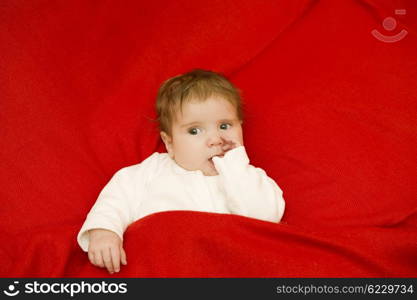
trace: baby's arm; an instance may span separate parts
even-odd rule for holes
[[[285,203],[282,195],[282,191],[275,182],[275,181],[268,177],[264,170],[255,167],[249,164],[249,160],[244,147],[235,142],[231,143],[235,145],[222,158],[214,156],[213,161],[223,183],[223,188],[227,196],[228,201],[227,205],[232,213],[267,221],[280,222],[285,209]]]
[[[90,211],[77,237],[79,244],[84,251],[88,252],[89,259],[94,265],[107,268],[110,273],[119,270],[120,262],[126,264],[126,257],[123,248],[123,234],[128,225],[135,221],[136,217],[136,211],[138,203],[135,196],[135,170],[129,167],[117,172],[103,189],[100,194],[96,202]]]

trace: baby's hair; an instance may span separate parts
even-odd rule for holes
[[[164,82],[159,89],[157,97],[156,106],[157,113],[160,130],[165,132],[171,136],[171,126],[175,118],[176,112],[181,111],[183,103],[189,101],[204,101],[213,96],[222,98],[230,102],[236,108],[237,116],[241,122],[243,117],[240,92],[224,75],[211,71],[199,69],[195,69],[190,72],[173,77]]]

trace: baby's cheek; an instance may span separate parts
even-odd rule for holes
[[[240,144],[241,145],[243,145],[243,131],[241,127],[239,127],[234,133],[234,141]]]
[[[233,140],[234,142],[234,147],[237,147],[243,145],[243,136],[241,131],[240,133],[235,136],[237,137]]]

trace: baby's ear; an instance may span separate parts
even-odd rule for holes
[[[162,131],[160,133],[161,138],[163,141],[165,145],[167,151],[170,157],[173,158],[173,154],[172,139],[166,132]]]

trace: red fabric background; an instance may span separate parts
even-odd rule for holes
[[[275,224],[237,216],[190,212],[163,212],[146,217],[131,226],[124,237],[129,264],[116,276],[263,277],[344,277],[417,277],[417,3],[412,0],[385,1],[323,0],[275,1],[122,1],[6,1],[0,3],[0,210],[0,275],[4,277],[25,276],[108,276],[105,271],[91,266],[76,242],[76,235],[99,192],[119,168],[139,162],[155,151],[163,151],[155,124],[154,101],[158,85],[167,78],[197,67],[223,72],[242,90],[245,104],[244,138],[251,162],[265,169],[283,189],[287,208],[282,224]],[[395,43],[384,43],[370,35],[373,29],[390,36],[405,28],[409,35]],[[389,33],[381,23],[389,16],[396,18],[397,28]],[[406,9],[406,15],[394,15],[394,9]]]

